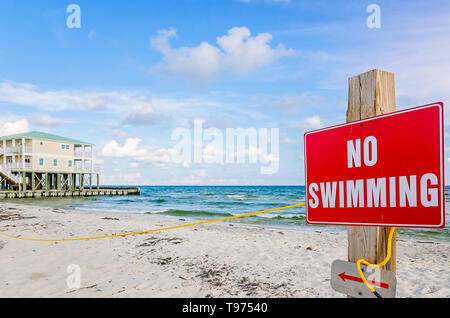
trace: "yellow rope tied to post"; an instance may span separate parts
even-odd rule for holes
[[[93,237],[76,238],[58,239],[44,239],[28,238],[10,235],[5,233],[0,232],[0,236],[1,235],[11,238],[28,241],[49,242],[57,242],[78,241],[100,239],[118,237],[122,237],[161,231],[192,226],[216,222],[229,220],[249,216],[271,212],[292,208],[298,207],[307,205],[304,203],[298,204],[276,208],[260,211],[243,214],[217,219],[198,222],[163,228],[135,232],[113,235],[109,235]]]
[[[49,242],[61,242],[76,241],[100,239],[108,238],[121,237],[148,233],[174,229],[210,223],[234,219],[281,210],[298,207],[307,205],[305,203],[298,204],[249,213],[228,217],[192,223],[175,226],[156,229],[113,235],[109,235],[93,237],[58,239],[46,239],[28,238],[10,235],[2,232],[0,234],[1,235],[11,238],[28,241]],[[361,269],[361,263],[374,268],[379,268],[385,265],[390,260],[391,256],[392,239],[395,231],[395,227],[393,227],[390,232],[388,240],[387,255],[385,259],[380,264],[372,264],[363,259],[359,259],[357,262],[358,273],[366,286],[371,291],[379,298],[382,298],[373,287],[366,279]]]
[[[363,259],[359,259],[357,262],[357,268],[358,272],[366,287],[378,298],[382,298],[379,294],[374,288],[367,280],[364,275],[361,269],[361,263],[373,268],[379,268],[387,264],[391,257],[392,239],[396,229],[395,227],[392,227],[390,231],[388,239],[387,252],[386,258],[380,263],[378,264],[372,264]]]

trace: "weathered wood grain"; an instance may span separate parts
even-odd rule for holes
[[[349,88],[347,118],[347,122],[354,121],[388,113],[394,112],[396,108],[395,97],[395,85],[394,74],[379,70],[372,70],[349,79]],[[371,263],[379,263],[385,258],[387,250],[387,241],[390,228],[378,227],[353,226],[348,228],[348,261],[355,262],[361,258],[365,259]],[[394,234],[392,246],[392,258],[383,268],[396,273],[396,234]]]

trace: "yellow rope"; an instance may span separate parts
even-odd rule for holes
[[[19,237],[0,232],[1,235],[11,238],[28,241],[47,242],[61,242],[76,241],[100,239],[109,238],[122,237],[134,235],[143,234],[186,227],[228,220],[276,211],[307,205],[305,203],[298,204],[249,213],[228,217],[192,223],[162,228],[143,231],[112,235],[93,237],[63,239],[40,239]],[[390,260],[391,256],[392,239],[396,228],[392,227],[388,239],[387,256],[380,264],[372,264],[363,259],[359,259],[357,262],[357,267],[359,275],[368,289],[374,293],[377,297],[381,297],[367,280],[364,275],[361,269],[361,263],[374,268],[379,268],[385,265]]]
[[[297,207],[304,206],[307,204],[305,203],[298,204],[276,208],[260,211],[243,214],[234,216],[217,219],[198,222],[194,223],[186,224],[175,226],[156,229],[137,232],[127,233],[114,235],[110,235],[94,237],[79,238],[61,239],[41,239],[27,238],[15,236],[0,232],[0,236],[1,235],[11,238],[29,241],[48,242],[60,242],[75,241],[90,240],[108,238],[121,237],[135,235],[174,229],[192,226],[210,223],[229,220],[248,216],[277,211]]]
[[[376,291],[372,285],[368,282],[363,273],[361,269],[361,263],[373,268],[379,268],[387,264],[391,257],[392,239],[396,229],[395,227],[392,227],[389,234],[388,240],[387,253],[386,257],[381,263],[377,264],[372,264],[363,259],[359,259],[357,262],[357,269],[360,276],[367,288],[372,292],[379,298],[381,298],[381,297]]]
[[[224,218],[217,219],[198,222],[161,228],[157,229],[135,232],[121,234],[87,237],[64,239],[39,239],[22,237],[11,235],[1,232],[0,234],[7,237],[25,241],[46,242],[59,242],[82,241],[102,239],[106,238],[121,237],[133,235],[144,234],[154,232],[177,229],[185,227],[230,220],[264,213],[265,213],[289,209],[307,205],[305,203],[301,203],[292,205],[260,211],[254,212],[231,216]],[[361,263],[374,268],[380,268],[387,264],[391,258],[392,242],[392,238],[395,232],[395,227],[393,227],[389,234],[386,258],[379,264],[372,264],[364,259],[359,259],[356,263],[356,265],[358,272],[367,288],[378,297],[381,297],[365,277],[361,269]]]

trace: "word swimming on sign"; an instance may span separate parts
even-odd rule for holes
[[[421,227],[445,227],[444,212],[444,182],[443,137],[443,103],[438,103],[415,108],[310,132],[305,134],[305,165],[307,216],[307,223],[328,224]]]
[[[324,208],[335,208],[337,204],[341,208],[349,207],[347,208],[357,207],[361,208],[396,207],[417,207],[419,203],[424,207],[438,206],[438,177],[433,173],[426,173],[421,176],[414,175],[406,176],[395,176],[352,180],[315,183],[310,183],[308,187],[308,195],[310,198],[308,202],[310,208],[316,208],[320,205]],[[348,168],[361,167],[361,139],[347,141],[347,154]],[[364,164],[371,167],[377,163],[377,140],[374,136],[370,136],[364,139]],[[396,201],[398,196],[399,202]]]
[[[361,208],[384,207],[417,207],[419,203],[424,207],[438,207],[438,190],[436,187],[430,188],[437,185],[437,175],[430,173],[426,173],[420,178],[419,187],[417,184],[417,175],[384,178],[351,180],[329,182],[317,184],[313,183],[309,184],[308,190],[309,200],[308,199],[309,207],[316,208],[321,204],[323,208],[335,208],[337,204],[341,208],[349,207],[347,208],[357,207]],[[387,178],[389,183],[388,188],[386,184]],[[397,204],[397,197],[399,197],[399,201]],[[397,192],[397,182],[398,184],[398,195]]]

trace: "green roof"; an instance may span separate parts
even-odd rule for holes
[[[17,139],[22,138],[39,139],[55,141],[62,142],[77,144],[84,145],[94,145],[91,143],[85,142],[69,138],[59,136],[47,133],[36,131],[32,131],[30,132],[5,136],[0,137],[0,140]]]

